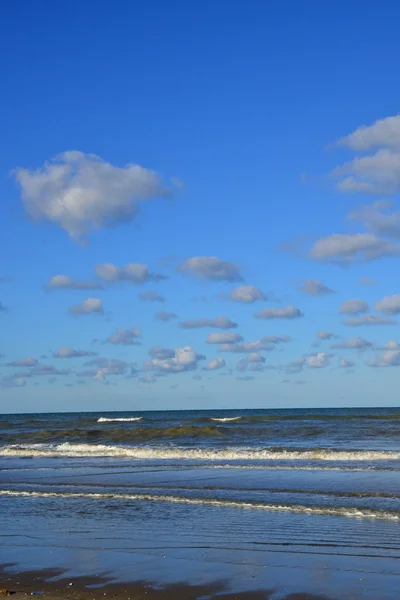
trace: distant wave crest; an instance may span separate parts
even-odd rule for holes
[[[232,422],[241,420],[242,419],[243,418],[240,416],[235,417],[216,418],[216,417],[209,420],[220,422]]]
[[[100,417],[97,421],[98,423],[107,422],[135,422],[143,420],[143,417],[122,418],[110,418]]]

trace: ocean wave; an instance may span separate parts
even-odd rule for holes
[[[145,494],[124,494],[102,493],[70,492],[72,493],[5,490],[0,490],[0,496],[19,497],[54,498],[79,499],[139,501],[164,502],[194,505],[204,505],[208,506],[263,510],[269,511],[321,515],[341,516],[345,517],[379,519],[396,521],[400,521],[400,511],[376,509],[368,509],[353,507],[339,507],[309,506],[297,504],[283,504],[257,503],[206,498],[193,498],[177,496]]]
[[[241,420],[243,418],[240,416],[236,417],[232,417],[210,418],[211,421],[224,422],[233,422]]]
[[[99,444],[72,444],[67,442],[60,444],[25,444],[4,446],[0,448],[0,456],[73,457],[108,457],[129,458],[137,460],[172,460],[219,461],[223,460],[230,461],[310,460],[317,461],[367,461],[400,460],[400,452],[371,450],[336,450],[321,448],[266,447],[260,448],[242,447],[203,448],[161,447],[143,446],[139,447],[127,446],[115,446]]]
[[[122,418],[110,418],[100,417],[97,421],[98,423],[109,422],[135,422],[143,420],[143,417]]]

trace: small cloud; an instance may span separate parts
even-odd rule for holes
[[[203,369],[208,370],[216,370],[225,367],[226,364],[224,359],[220,358],[215,358],[217,359],[210,360],[206,367]]]
[[[243,339],[241,335],[235,333],[221,332],[215,332],[209,334],[207,338],[207,343],[214,344],[227,344],[241,342]]]
[[[37,359],[30,357],[25,357],[27,358],[23,358],[15,360],[11,362],[7,363],[7,366],[12,367],[33,367],[37,365],[38,363]]]
[[[264,319],[292,319],[299,318],[304,316],[302,312],[299,309],[292,306],[288,306],[281,308],[265,308],[261,310],[254,315],[255,318]]]
[[[270,351],[274,350],[275,348],[274,344],[263,338],[255,341],[236,343],[223,343],[219,348],[220,353],[221,352],[246,353],[251,353],[258,352],[263,350]]]
[[[339,309],[339,314],[348,314],[355,315],[368,312],[369,308],[368,304],[364,301],[360,299],[349,299],[351,300],[344,301],[341,305]]]
[[[201,318],[190,320],[183,321],[179,324],[181,328],[187,329],[191,329],[207,327],[223,329],[229,329],[237,327],[237,323],[233,322],[228,318],[224,316],[219,316],[213,319],[207,318]]]
[[[173,358],[175,355],[175,350],[173,349],[165,348],[161,346],[153,346],[149,351],[150,356],[154,359],[166,360],[167,359]]]
[[[164,275],[150,271],[149,267],[145,264],[137,263],[131,263],[121,267],[119,267],[111,263],[104,263],[96,266],[96,275],[105,282],[112,284],[118,282],[127,282],[138,285],[150,281],[159,281],[167,278]]]
[[[177,316],[175,313],[164,311],[160,311],[156,313],[155,318],[160,321],[165,322],[169,321],[178,317]]]
[[[5,307],[3,303],[0,300],[0,312],[6,311],[8,310],[7,307]]]
[[[344,325],[353,327],[362,326],[385,325],[396,324],[396,321],[390,318],[378,316],[378,315],[367,314],[359,317],[348,318],[344,323]]]
[[[375,307],[377,311],[387,315],[396,315],[400,313],[400,294],[396,294],[391,296],[387,296],[383,298],[378,302],[375,303]]]
[[[187,347],[175,348],[174,351],[174,355],[169,358],[161,359],[157,358],[147,361],[143,364],[143,370],[152,370],[160,374],[178,373],[197,369],[197,365],[199,361],[204,359],[204,357],[194,351],[192,347],[186,346]]]
[[[355,366],[355,362],[353,360],[342,357],[340,357],[339,362],[339,368],[343,368],[348,369],[352,368]]]
[[[244,303],[253,303],[257,301],[267,300],[266,296],[258,287],[251,285],[245,286],[240,286],[233,288],[230,292],[228,297],[235,302]]]
[[[400,256],[400,245],[388,242],[372,234],[366,233],[357,233],[355,234],[334,234],[317,240],[311,248],[309,252],[309,257],[318,261],[325,262],[329,262],[343,265],[360,262],[368,262],[385,257],[393,257]]]
[[[372,367],[391,367],[400,366],[400,350],[389,350],[383,353],[376,356],[374,360],[366,362],[366,364]]]
[[[104,314],[104,310],[103,305],[101,299],[97,298],[88,298],[79,304],[71,306],[69,310],[70,314],[75,315],[100,314]]]
[[[18,388],[26,386],[26,382],[25,378],[21,377],[15,377],[12,375],[10,376],[5,376],[1,378],[0,379],[0,387],[5,388]]]
[[[318,353],[310,356],[306,358],[306,363],[309,368],[323,368],[329,366],[332,355],[325,352],[320,352]]]
[[[340,342],[331,346],[332,349],[349,349],[358,350],[362,351],[373,347],[373,344],[361,337],[357,337],[348,340]]]
[[[332,289],[328,287],[320,281],[315,279],[307,279],[297,288],[300,290],[309,295],[316,296],[320,296],[335,293]]]
[[[140,300],[144,301],[165,303],[165,298],[156,292],[154,291],[146,291],[148,292],[141,293],[139,296]]]
[[[95,356],[97,354],[91,351],[83,350],[75,350],[67,346],[61,346],[56,353],[52,353],[54,358],[78,358],[91,356]]]
[[[30,372],[31,377],[42,376],[63,376],[68,375],[72,372],[70,370],[58,369],[52,365],[37,364]]]
[[[140,328],[133,327],[129,329],[117,328],[114,333],[107,338],[105,342],[117,345],[136,345],[140,342],[135,341],[141,337],[142,333]]]
[[[214,281],[229,281],[231,282],[243,280],[238,265],[228,261],[222,260],[216,257],[201,256],[189,258],[182,262],[179,267],[180,272],[184,275],[191,275],[199,279]]]
[[[66,275],[57,275],[50,278],[45,287],[46,291],[65,290],[94,290],[103,288],[101,285],[90,281],[81,280],[83,281],[75,280],[71,277]]]
[[[318,332],[317,333],[317,338],[320,340],[327,340],[331,339],[334,335],[332,332],[324,331],[320,331]]]

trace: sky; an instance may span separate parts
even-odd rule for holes
[[[400,289],[399,284],[400,246],[400,84],[398,76],[400,6],[392,2],[233,2],[97,1],[56,3],[45,0],[18,0],[3,7],[0,25],[1,128],[0,181],[0,412],[11,412],[372,406],[398,406]]]

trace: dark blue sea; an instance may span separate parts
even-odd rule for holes
[[[399,599],[400,581],[400,409],[368,409],[191,411],[0,415],[0,563],[13,563],[18,568],[34,569],[63,566],[72,574],[109,574],[118,581],[145,579],[155,584],[182,582],[204,583],[224,578],[234,590],[275,589],[277,599],[299,591],[327,594],[334,598]]]

